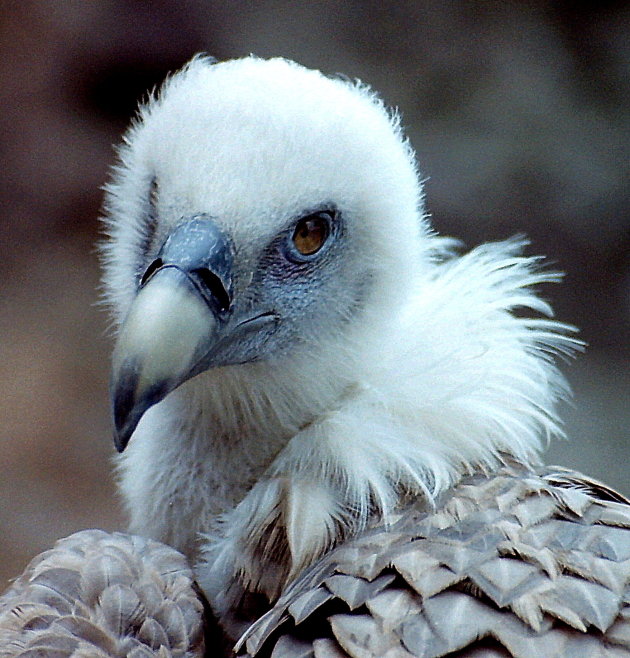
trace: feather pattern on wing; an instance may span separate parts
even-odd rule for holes
[[[275,606],[246,632],[239,644],[242,655],[280,658],[301,656],[404,657],[435,658],[456,652],[461,656],[493,655],[519,658],[577,656],[630,656],[630,501],[580,474],[554,467],[536,472],[504,470],[490,477],[479,475],[468,478],[444,496],[433,513],[407,507],[387,531],[381,524],[329,553],[288,588]]]
[[[212,620],[205,618],[202,598],[194,585],[192,573],[183,556],[172,548],[144,538],[118,533],[109,534],[99,530],[85,530],[61,540],[50,550],[38,555],[0,599],[0,657],[7,658],[44,656],[57,658],[72,657],[96,658],[119,657],[199,658],[204,655],[204,622],[210,626]]]

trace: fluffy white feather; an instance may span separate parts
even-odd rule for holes
[[[204,211],[221,218],[234,240],[239,258],[255,267],[256,246],[273,236],[274,221],[329,199],[342,209],[354,232],[349,267],[369,261],[369,291],[357,316],[329,331],[314,329],[293,352],[258,362],[210,370],[191,379],[146,413],[120,463],[120,482],[131,518],[131,530],[171,543],[195,559],[203,552],[197,577],[224,622],[244,591],[260,591],[273,600],[285,583],[338,540],[361,529],[375,516],[386,520],[403,501],[420,497],[428,504],[465,474],[478,469],[491,470],[507,460],[534,465],[547,438],[561,433],[554,406],[567,394],[567,384],[554,365],[553,356],[570,354],[578,345],[568,326],[546,318],[525,319],[522,308],[547,317],[551,310],[534,288],[559,276],[540,269],[539,259],[522,257],[523,240],[484,245],[463,256],[452,253],[451,243],[429,232],[414,158],[396,119],[366,86],[329,78],[286,61],[249,58],[215,65],[200,58],[169,80],[162,92],[145,107],[128,135],[107,198],[109,241],[105,249],[105,285],[117,323],[125,318],[147,256],[186,212]],[[147,236],[147,191],[156,176],[161,187],[153,235]]]

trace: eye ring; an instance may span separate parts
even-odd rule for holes
[[[332,216],[330,212],[326,211],[321,211],[302,217],[296,224],[291,239],[292,247],[298,257],[302,259],[307,259],[317,254],[322,248],[330,236]]]

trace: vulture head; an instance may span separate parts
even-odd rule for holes
[[[217,64],[199,57],[170,79],[142,109],[126,136],[106,195],[105,289],[117,329],[111,388],[120,484],[131,519],[131,530],[174,545],[196,562],[199,581],[223,623],[251,594],[274,600],[281,588],[327,549],[377,519],[386,522],[405,502],[422,500],[425,505],[467,473],[513,462],[533,465],[546,438],[560,432],[554,406],[567,389],[553,362],[553,353],[570,353],[576,346],[567,326],[545,318],[551,309],[531,288],[558,275],[540,270],[538,259],[521,256],[522,240],[486,245],[458,257],[455,242],[436,236],[427,223],[414,153],[402,134],[397,116],[364,84],[326,76],[286,60],[247,58]],[[536,318],[513,310],[532,309]]]

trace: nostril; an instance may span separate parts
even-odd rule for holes
[[[163,262],[161,258],[157,258],[151,263],[143,275],[140,282],[140,287],[144,286],[157,270],[163,266]]]
[[[230,296],[220,278],[207,268],[198,268],[191,271],[196,276],[205,289],[209,292],[211,298],[217,305],[220,311],[228,311],[231,301]]]

